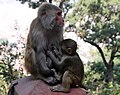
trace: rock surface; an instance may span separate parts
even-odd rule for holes
[[[38,80],[32,80],[34,79],[30,76],[28,77],[22,78],[18,80],[14,81],[14,83],[18,82],[18,84],[14,86],[15,91],[17,94],[18,95],[87,95],[85,91],[83,89],[79,88],[71,88],[71,92],[69,93],[54,92],[51,92],[50,88],[51,87],[43,82],[44,81]]]

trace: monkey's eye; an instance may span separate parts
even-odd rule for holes
[[[56,13],[58,14],[56,15],[61,16],[62,15],[62,11],[60,11]]]
[[[47,14],[46,13],[45,11],[43,12],[42,12],[41,16],[42,14],[42,16]]]

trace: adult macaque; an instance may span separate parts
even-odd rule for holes
[[[56,78],[54,76],[54,72],[51,70],[53,61],[52,63],[52,61],[51,58],[46,55],[46,51],[51,49],[52,47],[53,46],[59,49],[59,42],[63,40],[63,31],[64,21],[62,17],[62,10],[56,6],[49,3],[44,3],[39,7],[37,17],[33,20],[31,24],[29,33],[28,34],[26,47],[25,54],[25,67],[28,73],[32,74],[33,75],[35,79],[40,79],[44,81],[50,85],[55,85],[57,82]]]
[[[58,74],[62,74],[63,75],[62,78],[62,85],[53,86],[51,89],[52,91],[57,92],[70,92],[70,88],[71,86],[76,87],[76,86],[80,87],[85,88],[82,84],[82,82],[84,75],[84,70],[83,63],[76,51],[77,47],[77,45],[75,41],[71,39],[65,39],[67,40],[63,40],[60,44],[61,50],[63,54],[62,58],[60,59],[62,60],[57,60],[59,59],[55,57],[53,53],[54,52],[48,51],[47,53],[52,59],[54,62],[55,67],[58,71],[59,69]]]

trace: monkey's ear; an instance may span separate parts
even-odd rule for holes
[[[67,48],[67,52],[68,54],[72,54],[72,49],[71,48]]]

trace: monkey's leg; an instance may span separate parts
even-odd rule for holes
[[[70,93],[70,87],[72,83],[72,78],[71,80],[70,72],[69,71],[65,71],[65,73],[63,75],[62,81],[62,85],[64,89],[64,92],[68,93],[69,91]]]
[[[51,88],[51,91],[56,92],[62,92],[69,93],[70,91],[70,85],[72,82],[69,75],[69,71],[66,71],[63,76],[62,81],[62,85],[54,86]]]
[[[44,53],[40,53],[36,56],[37,58],[37,64],[36,62],[37,66],[38,64],[39,72],[42,76],[43,77],[39,76],[41,80],[42,80],[48,84],[51,85],[56,85],[57,84],[57,80],[54,76],[54,72],[49,68],[48,67],[46,62],[47,58],[46,60],[46,55]]]
[[[27,46],[25,52],[25,61],[24,65],[28,73],[33,74],[31,75],[36,76],[38,69],[36,65],[35,51],[30,47]]]

